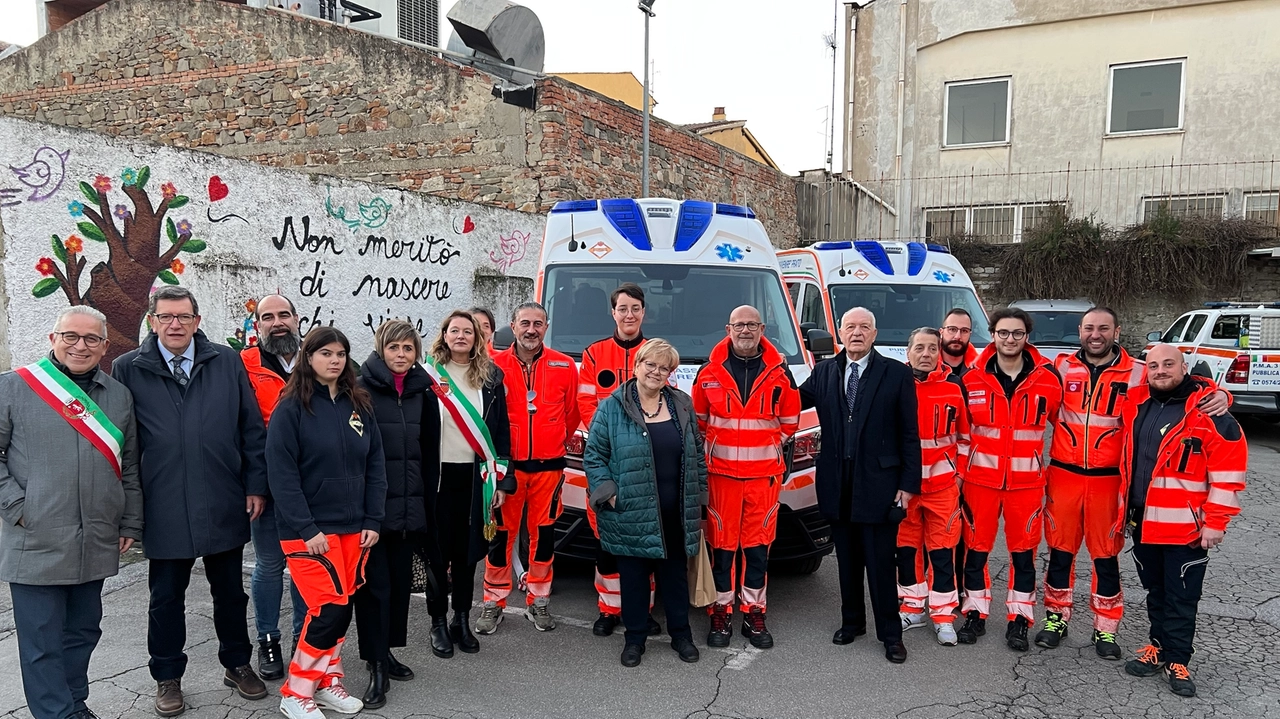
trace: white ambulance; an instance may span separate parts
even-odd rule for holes
[[[867,308],[876,316],[877,332],[875,346],[881,354],[905,361],[907,341],[912,330],[922,327],[939,328],[949,310],[962,307],[971,314],[973,329],[970,341],[980,349],[990,343],[987,317],[971,281],[960,262],[943,246],[923,243],[861,240],[821,242],[808,247],[780,251],[778,258],[802,331],[816,329],[838,335],[838,321],[846,311],[857,306]]]
[[[579,360],[585,347],[615,332],[607,296],[622,283],[634,282],[645,290],[644,336],[669,340],[682,355],[675,378],[679,388],[689,391],[698,368],[707,360],[713,347],[725,337],[729,313],[744,303],[759,308],[766,326],[766,337],[787,359],[797,384],[808,377],[813,359],[800,335],[779,270],[775,250],[751,208],[702,200],[624,199],[561,201],[549,211],[535,295],[550,313],[546,344]],[[798,571],[812,572],[831,550],[830,527],[817,511],[813,469],[820,438],[815,412],[804,412],[794,446],[791,479],[782,489],[777,538],[770,558]],[[586,485],[581,462],[585,429],[570,448],[569,465],[562,495],[564,511],[555,531],[558,554],[594,560],[597,545],[585,515]]]

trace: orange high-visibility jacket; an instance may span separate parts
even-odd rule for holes
[[[798,430],[801,407],[799,392],[789,372],[786,360],[766,339],[761,338],[762,374],[755,379],[744,403],[735,379],[725,364],[731,351],[731,339],[725,338],[712,351],[707,363],[700,368],[692,388],[693,405],[699,426],[705,437],[708,473],[746,479],[780,476],[786,472],[782,444]]]
[[[1034,367],[1015,390],[1012,399],[1007,398],[999,380],[995,375],[996,346],[993,342],[980,356],[977,367],[963,376],[970,416],[970,453],[964,478],[964,482],[997,489],[1018,489],[1043,487],[1045,483],[1043,455],[1044,433],[1048,424],[1058,413],[1062,396],[1061,382],[1054,370],[1034,347],[1028,344],[1026,350]]]
[[[1084,474],[1115,474],[1118,469],[1122,441],[1121,415],[1131,389],[1146,383],[1146,367],[1132,358],[1125,350],[1116,346],[1117,356],[1111,364],[1099,372],[1096,383],[1092,381],[1091,366],[1077,353],[1059,355],[1054,364],[1061,378],[1064,391],[1062,405],[1057,417],[1050,454],[1053,464]]]
[[[940,367],[923,380],[916,379],[920,441],[922,452],[922,480],[921,493],[928,493],[954,486],[964,471],[963,461],[967,459],[970,425],[960,380],[943,362]]]
[[[257,346],[247,348],[240,352],[240,357],[247,371],[250,383],[253,388],[265,425],[269,424],[271,414],[274,410],[279,400],[280,395],[287,382],[275,372],[262,364],[261,349]]]
[[[1216,419],[1201,412],[1197,404],[1218,390],[1212,381],[1194,376],[1197,388],[1187,400],[1182,421],[1166,430],[1161,439],[1155,467],[1147,493],[1141,528],[1142,542],[1154,544],[1188,544],[1198,539],[1203,527],[1224,532],[1230,519],[1241,511],[1239,493],[1244,490],[1248,458],[1248,446],[1238,424],[1229,414]],[[1150,397],[1150,388],[1145,384],[1130,391],[1130,399],[1123,411],[1123,439],[1120,463],[1122,498],[1127,499],[1133,476],[1135,423],[1141,407]]]
[[[614,336],[593,343],[584,350],[580,367],[577,399],[582,425],[589,428],[599,403],[609,396],[616,389],[634,376],[635,357],[645,340],[642,334],[633,340],[623,341]]]
[[[493,357],[495,364],[502,370],[507,393],[507,406],[511,429],[511,459],[515,462],[561,459],[566,455],[566,444],[578,427],[580,418],[577,396],[578,372],[570,356],[545,347],[528,367],[519,360],[514,343],[510,348],[496,353]],[[533,399],[529,399],[529,392],[534,392]],[[537,409],[529,411],[530,403]]]

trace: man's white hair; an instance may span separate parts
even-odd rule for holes
[[[105,338],[108,332],[107,325],[107,318],[102,312],[88,305],[73,305],[65,308],[59,312],[52,327],[51,332],[55,332],[59,331],[61,322],[64,317],[72,315],[82,315],[91,317],[99,321],[101,328],[101,336]]]
[[[843,327],[846,319],[851,314],[855,312],[865,312],[871,319],[871,325],[873,329],[876,329],[876,318],[874,314],[866,308],[860,306],[851,308],[842,315],[840,321],[840,326]]]

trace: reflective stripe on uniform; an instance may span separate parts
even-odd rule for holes
[[[999,469],[999,457],[983,452],[973,452],[970,457],[970,468],[974,467],[995,469]]]
[[[1237,491],[1229,490],[1214,486],[1209,489],[1208,496],[1206,502],[1221,506],[1236,508],[1241,507]]]
[[[1198,518],[1189,506],[1171,508],[1148,505],[1145,510],[1144,519],[1159,523],[1172,524],[1198,524]]]
[[[711,448],[711,457],[733,461],[750,461],[775,459],[779,457],[778,449],[773,446],[758,447],[748,446],[736,446],[721,444],[717,444]]]
[[[921,437],[920,444],[922,449],[941,449],[948,448],[956,444],[957,440],[954,435],[948,435],[934,439]]]
[[[700,419],[707,420],[711,427],[726,429],[772,431],[780,429],[781,419],[741,419],[716,415],[710,415],[708,420],[707,416],[699,415]]]
[[[1235,484],[1244,484],[1246,476],[1246,472],[1242,471],[1210,471],[1207,473],[1209,482],[1216,484],[1228,483]]]
[[[1152,479],[1151,488],[1176,489],[1185,491],[1202,493],[1208,491],[1208,486],[1207,482],[1200,480],[1194,480],[1165,476],[1157,476]]]

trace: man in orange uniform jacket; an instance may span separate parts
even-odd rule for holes
[[[799,429],[800,396],[785,359],[764,336],[765,326],[758,310],[750,306],[741,306],[732,311],[726,330],[728,336],[715,346],[693,382],[692,400],[700,429],[705,437],[709,489],[708,524],[713,552],[712,571],[718,596],[710,608],[711,626],[707,641],[710,647],[727,647],[731,639],[733,605],[737,597],[743,615],[742,632],[757,649],[771,648],[774,641],[765,624],[768,550],[776,535],[780,490],[787,477],[782,445]],[[740,549],[745,559],[742,575],[737,577],[734,564]]]
[[[1012,566],[1006,603],[1008,620],[1006,642],[1015,652],[1028,650],[1027,630],[1033,622],[1036,592],[1035,553],[1040,541],[1045,478],[1042,458],[1045,428],[1058,413],[1063,390],[1056,372],[1026,339],[1033,326],[1031,317],[1019,308],[1003,308],[990,315],[990,327],[994,340],[979,357],[976,367],[963,376],[971,423],[971,438],[962,494],[971,516],[965,539],[967,547],[962,610],[967,619],[957,635],[960,642],[973,645],[984,632],[991,601],[987,559],[994,546],[1001,515]]]
[[[589,431],[598,405],[616,389],[634,376],[635,357],[645,340],[641,330],[645,313],[644,290],[634,283],[623,283],[610,294],[610,306],[615,325],[615,335],[589,345],[584,351],[580,368],[577,400],[583,426]],[[610,636],[621,621],[620,581],[615,557],[601,547],[596,553],[595,584],[598,594],[598,607],[600,614],[593,626],[595,636]],[[595,512],[588,504],[586,511],[590,525],[599,538]],[[650,618],[650,634],[661,634],[660,626]]]
[[[939,645],[954,646],[957,642],[954,621],[958,597],[953,557],[961,532],[959,481],[964,470],[960,448],[969,442],[969,421],[960,378],[940,362],[941,334],[934,328],[919,328],[908,339],[907,358],[915,376],[922,460],[922,492],[911,499],[906,508],[906,516],[899,526],[897,539],[898,595],[902,602],[900,613],[903,631],[925,624],[925,608],[927,603]],[[919,549],[923,544],[928,554],[932,584],[928,583]]]
[[[554,528],[561,511],[560,493],[564,477],[566,445],[579,426],[580,418],[576,397],[578,378],[572,358],[545,346],[543,340],[549,327],[545,308],[537,302],[527,302],[517,307],[510,324],[516,340],[511,347],[494,355],[494,363],[503,370],[511,428],[511,466],[515,473],[517,488],[494,513],[498,531],[490,543],[484,574],[484,606],[475,630],[481,634],[493,634],[501,620],[512,586],[513,574],[510,559],[527,508],[530,541],[525,614],[538,631],[552,631],[556,625],[548,609],[553,574]]]
[[[1238,424],[1230,415],[1207,416],[1201,403],[1216,390],[1211,381],[1186,375],[1186,362],[1176,346],[1159,344],[1148,352],[1146,362],[1150,385],[1135,388],[1123,412],[1124,437],[1120,461],[1122,494],[1127,498],[1129,523],[1133,536],[1133,555],[1142,586],[1147,590],[1146,606],[1150,624],[1150,641],[1125,668],[1128,674],[1145,678],[1164,670],[1172,693],[1189,698],[1197,693],[1187,666],[1192,655],[1197,613],[1210,550],[1222,542],[1229,520],[1241,511],[1240,494],[1245,487],[1249,447]]]

